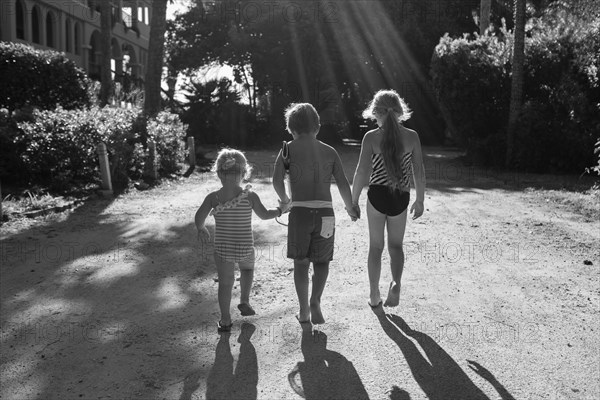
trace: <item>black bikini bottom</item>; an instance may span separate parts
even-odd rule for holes
[[[402,191],[398,189],[393,189],[385,185],[370,185],[367,194],[369,200],[375,209],[381,213],[390,216],[395,216],[400,214],[406,210],[409,204],[410,198],[410,192]]]

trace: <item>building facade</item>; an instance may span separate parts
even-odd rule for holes
[[[51,50],[62,52],[87,72],[92,79],[99,79],[102,53],[100,42],[101,32],[100,9],[99,2],[103,0],[0,0],[0,41],[28,44],[38,49]],[[113,72],[116,82],[132,78],[134,82],[143,80],[147,63],[147,55],[151,13],[151,0],[112,0],[112,46],[111,55]]]

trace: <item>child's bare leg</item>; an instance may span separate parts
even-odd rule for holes
[[[240,304],[250,304],[249,299],[250,294],[253,282],[254,270],[250,269],[246,269],[244,270],[240,270]]]
[[[313,263],[314,272],[312,282],[313,283],[310,301],[311,322],[314,324],[323,324],[325,321],[322,314],[320,306],[321,302],[321,297],[325,287],[328,275],[329,267],[329,262],[322,262],[318,263]]]
[[[302,260],[294,260],[294,281],[300,309],[298,316],[298,320],[301,322],[307,322],[310,318],[310,312],[308,294],[309,283],[308,272],[310,263],[308,259],[304,259]]]
[[[215,261],[217,268],[219,282],[218,285],[218,299],[221,315],[221,321],[222,325],[229,325],[231,322],[230,308],[232,295],[232,290],[235,278],[234,275],[234,266],[232,262],[225,261],[217,255],[215,255]]]
[[[386,215],[377,211],[371,204],[369,200],[367,203],[367,210],[369,229],[369,237],[370,241],[369,245],[368,262],[368,272],[370,287],[369,305],[373,306],[377,306],[381,300],[381,296],[379,286],[381,271],[381,259],[384,246],[384,229],[386,222]]]
[[[240,303],[238,308],[243,316],[248,316],[255,315],[255,311],[250,305],[249,298],[252,287],[254,274],[254,270],[255,256],[253,251],[251,255],[245,259],[239,262],[240,274]]]
[[[396,306],[399,304],[399,300],[401,287],[401,279],[405,260],[403,248],[403,240],[405,229],[407,212],[406,210],[398,216],[392,217],[388,217],[388,249],[390,256],[390,264],[392,276],[392,281],[389,289],[388,296],[385,303],[386,306]]]

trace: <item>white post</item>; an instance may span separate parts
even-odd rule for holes
[[[97,148],[97,152],[99,157],[100,169],[101,174],[102,182],[100,193],[104,196],[111,197],[113,194],[112,182],[111,180],[109,163],[106,145],[103,143],[99,143]]]
[[[190,136],[189,138],[188,136],[188,143],[189,159],[189,163],[192,168],[196,165],[196,161],[195,142],[194,137]]]

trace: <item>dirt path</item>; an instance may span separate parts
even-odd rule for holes
[[[296,302],[290,263],[284,256],[286,228],[271,221],[254,220],[259,257],[252,300],[258,316],[237,319],[231,336],[218,336],[215,274],[211,259],[200,256],[192,217],[204,195],[218,186],[211,174],[198,174],[146,192],[132,192],[113,201],[93,201],[69,213],[24,224],[13,223],[2,227],[0,283],[1,318],[1,399],[157,398],[178,399],[223,398],[265,399],[332,398],[409,399],[489,398],[516,399],[595,399],[599,397],[599,308],[600,222],[571,212],[568,206],[546,202],[542,192],[518,190],[511,178],[460,166],[451,152],[427,149],[428,184],[425,217],[408,223],[405,242],[407,258],[400,307],[374,312],[366,305],[368,233],[365,218],[353,224],[345,214],[337,189],[333,190],[336,213],[336,254],[324,296],[323,310],[327,321],[316,333],[301,328],[294,318]],[[254,188],[269,207],[277,205],[269,181],[273,158],[270,153],[248,152],[249,159],[255,162]],[[350,177],[357,158],[357,148],[342,152]],[[385,257],[381,283],[383,294],[390,276]]]

